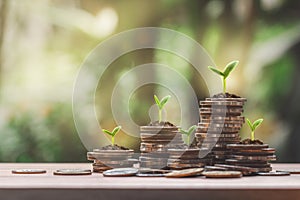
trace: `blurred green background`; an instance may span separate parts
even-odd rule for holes
[[[283,162],[300,162],[300,108],[299,104],[300,100],[300,0],[249,0],[245,1],[237,0],[129,0],[125,1],[119,0],[0,0],[0,93],[1,97],[0,112],[0,162],[86,162],[86,151],[77,134],[72,115],[72,89],[80,65],[91,50],[102,41],[119,32],[134,28],[149,26],[169,28],[186,34],[201,44],[208,52],[218,66],[222,67],[232,60],[240,60],[239,66],[230,77],[228,83],[228,90],[241,96],[248,98],[245,115],[253,120],[260,117],[266,119],[255,135],[277,149],[278,161]],[[200,101],[208,95],[202,80],[184,60],[166,52],[150,49],[133,52],[121,57],[110,66],[106,72],[97,96],[97,102],[101,108],[101,112],[107,113],[104,118],[98,119],[101,126],[111,130],[115,126],[110,109],[110,94],[120,74],[137,65],[152,62],[168,64],[183,74],[193,86]],[[153,95],[164,89],[153,85],[149,85],[139,89],[132,97],[130,109],[134,120],[141,125],[149,123],[149,117],[145,114],[153,103]],[[140,142],[121,133],[116,137],[116,142],[137,150]],[[167,108],[168,112],[177,111],[175,99]],[[250,133],[245,125],[241,133],[244,139]],[[162,76],[155,73],[151,76]]]

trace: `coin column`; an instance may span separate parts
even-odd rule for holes
[[[242,116],[244,103],[246,102],[246,98],[206,98],[205,101],[200,101],[200,123],[199,123],[196,131],[195,136],[198,142],[198,147],[203,148],[207,148],[212,151],[213,157],[213,164],[221,164],[225,163],[225,160],[230,157],[230,153],[231,151],[227,149],[227,144],[235,144],[240,142],[240,137],[239,132],[241,128],[245,121],[245,118]]]
[[[169,157],[168,150],[169,148],[173,148],[177,145],[182,145],[183,143],[182,138],[181,140],[181,135],[178,130],[178,127],[174,126],[141,126],[140,129],[141,144],[140,148],[141,154],[140,159],[140,167],[142,168],[163,169],[167,169],[167,161]]]
[[[132,159],[134,152],[133,150],[107,150],[95,149],[91,152],[87,152],[87,159],[90,161],[94,161],[93,165],[92,163],[93,168],[93,172],[97,172],[101,173],[107,170],[115,168],[120,168],[131,167],[137,162],[133,160]]]
[[[232,154],[230,157],[230,159],[226,159],[225,163],[232,165],[238,166],[242,166],[254,168],[259,172],[267,172],[272,171],[272,167],[271,166],[270,161],[276,161],[275,149],[273,148],[269,148],[269,144],[231,144],[227,146],[227,148],[232,150]]]

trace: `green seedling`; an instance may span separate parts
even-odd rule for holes
[[[197,126],[195,125],[192,126],[187,130],[180,129],[180,132],[184,135],[186,135],[187,139],[186,138],[185,145],[186,143],[189,147],[190,143],[190,138],[192,133],[196,130]]]
[[[234,69],[237,65],[238,65],[239,61],[233,61],[229,63],[228,63],[225,68],[223,72],[211,66],[208,66],[209,69],[222,77],[223,83],[223,92],[225,95],[226,91],[226,80],[229,75]]]
[[[156,95],[154,95],[154,99],[158,107],[159,111],[159,124],[162,120],[162,110],[165,105],[171,97],[170,95],[163,97],[160,101]]]
[[[249,124],[249,126],[251,130],[251,141],[254,141],[255,139],[255,131],[258,126],[260,126],[260,125],[263,121],[263,119],[259,119],[255,121],[252,123],[251,122],[248,118],[246,119],[248,126]]]
[[[102,131],[111,136],[111,144],[114,145],[115,143],[115,137],[120,130],[121,130],[121,126],[118,126],[114,128],[113,131],[109,131],[105,129],[102,129]]]

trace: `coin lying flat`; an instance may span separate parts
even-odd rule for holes
[[[92,174],[91,170],[85,169],[60,169],[53,172],[54,175],[68,175],[72,176],[81,175],[90,175]]]
[[[242,177],[242,173],[239,171],[208,171],[201,173],[207,178],[238,178]]]
[[[103,176],[108,177],[123,177],[134,176],[138,173],[138,169],[132,168],[116,168],[118,169],[114,169],[108,170],[104,172],[103,171]]]
[[[141,177],[164,177],[164,174],[171,172],[169,170],[165,170],[155,169],[141,168],[143,169],[139,169],[138,174],[137,172],[136,176]]]
[[[257,175],[264,176],[288,176],[291,174],[288,172],[282,172],[272,171],[270,172],[261,172],[257,173]]]
[[[231,165],[221,164],[217,164],[214,166],[219,167],[225,168],[229,170],[240,171],[244,174],[242,175],[248,175],[253,173],[257,173],[259,170],[255,168],[248,167],[242,166]]]
[[[12,170],[12,173],[15,174],[42,174],[46,173],[46,170],[40,169],[15,169],[17,170]]]
[[[257,145],[251,144],[247,145],[243,144],[230,144],[226,146],[228,147],[226,148],[233,149],[249,149],[247,150],[252,149],[261,149],[268,148],[269,145],[267,144]]]
[[[191,168],[193,169],[188,169],[175,171],[165,174],[165,177],[170,178],[175,178],[190,177],[202,175],[200,174],[205,170],[202,168]]]
[[[287,172],[291,174],[300,174],[300,169],[283,169],[281,170],[276,170],[276,172]]]

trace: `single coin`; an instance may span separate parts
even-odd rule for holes
[[[288,176],[291,174],[288,172],[282,172],[273,171],[269,172],[258,172],[257,175],[264,176]]]
[[[233,158],[237,160],[252,160],[267,161],[276,161],[276,155],[266,156],[248,156],[236,155],[232,155],[232,159]]]
[[[207,178],[238,178],[242,177],[242,173],[239,171],[208,171],[201,173]]]
[[[139,177],[164,177],[164,174],[149,174],[137,173],[136,176]]]
[[[228,169],[226,168],[214,166],[205,166],[204,170],[205,168],[205,171],[225,171]]]
[[[136,175],[136,176],[141,177],[164,177],[164,174],[171,172],[168,170],[155,169],[145,168],[141,168],[140,170],[139,168],[139,172]]]
[[[213,106],[243,106],[244,104],[243,102],[239,101],[200,101],[200,105],[203,105],[208,106],[206,105]]]
[[[259,171],[255,168],[248,167],[242,166],[231,165],[221,164],[215,164],[215,166],[229,169],[229,170],[238,171],[246,172],[255,173]]]
[[[282,169],[280,170],[276,170],[276,172],[289,172],[291,174],[300,174],[300,169]]]
[[[42,174],[46,173],[46,170],[40,169],[16,169],[11,171],[13,172],[11,173],[16,174]]]
[[[253,149],[251,150],[256,149],[262,149],[267,148],[270,146],[267,144],[258,145],[250,144],[229,144],[228,143],[227,148],[232,149],[241,149],[245,150],[246,149],[248,150]]]
[[[229,101],[238,102],[245,102],[248,100],[245,98],[216,98],[210,97],[212,98],[206,98],[205,102],[206,101],[219,101],[224,102],[225,100],[225,102]]]
[[[72,176],[81,175],[90,175],[92,174],[91,170],[87,169],[60,169],[53,172],[54,175],[68,175]]]
[[[132,168],[116,168],[118,169],[114,169],[108,170],[104,172],[103,171],[103,176],[108,177],[123,177],[134,176],[138,173],[138,169]]]
[[[190,177],[202,175],[200,174],[205,170],[202,168],[193,168],[191,169],[187,169],[183,170],[173,171],[169,173],[165,174],[165,177],[170,178],[175,178]]]

